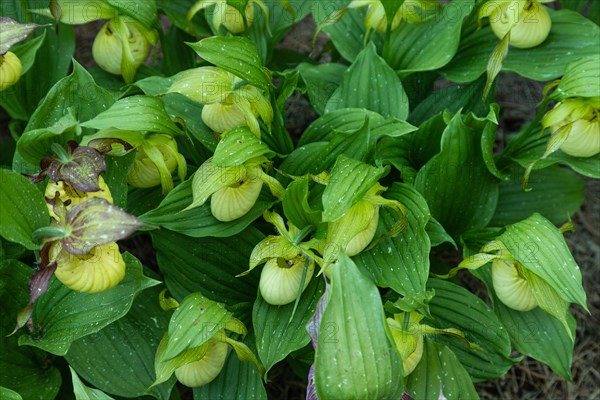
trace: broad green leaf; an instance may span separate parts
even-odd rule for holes
[[[557,89],[557,93],[560,98],[577,97],[597,97],[600,93],[600,54],[595,55],[583,58],[567,65],[564,75],[561,79]]]
[[[416,125],[420,125],[429,119],[447,110],[452,113],[456,113],[462,108],[471,112],[480,117],[484,117],[487,112],[489,104],[482,103],[483,91],[486,82],[484,78],[481,78],[470,84],[458,84],[446,87],[432,93],[417,105],[411,112],[408,119],[409,122]]]
[[[157,15],[157,7],[155,1],[125,2],[118,0],[104,0],[109,4],[115,8],[118,15],[125,15],[139,22],[147,28],[150,29],[159,27]]]
[[[49,224],[50,220],[45,200],[42,193],[29,180],[18,173],[4,169],[0,169],[0,235],[9,241],[18,243],[31,250],[40,246],[32,241],[32,233],[39,228],[45,227]]]
[[[444,227],[449,234],[454,236],[469,229],[484,227],[492,217],[496,207],[498,189],[494,178],[489,172],[484,162],[480,143],[483,130],[478,122],[473,128],[464,122],[459,112],[451,120],[442,135],[440,152],[428,161],[418,173],[415,182],[415,186],[427,201],[432,214]]]
[[[435,295],[429,304],[433,321],[426,320],[428,324],[437,328],[456,328],[465,334],[466,339],[481,347],[481,350],[475,349],[468,349],[464,341],[443,335],[433,335],[431,339],[447,346],[452,350],[471,377],[477,381],[497,378],[503,376],[513,364],[510,355],[512,349],[509,334],[498,318],[480,298],[460,286],[447,281],[432,279],[428,282],[427,288],[435,290]]]
[[[344,108],[364,108],[378,113],[385,117],[395,117],[402,120],[406,119],[408,115],[408,98],[396,73],[382,58],[377,55],[374,43],[369,43],[365,49],[359,53],[354,62],[343,75],[339,88],[333,93],[325,108],[325,113]]]
[[[370,133],[374,141],[386,136],[393,137],[399,137],[416,130],[416,128],[407,122],[399,120],[395,118],[384,118],[380,114],[365,109],[357,108],[350,108],[348,109],[340,109],[329,112],[311,123],[300,139],[299,144],[302,145],[315,142],[331,140],[336,132],[350,133],[355,132],[363,126],[367,117],[370,122]]]
[[[159,10],[161,10],[169,19],[172,23],[180,29],[194,35],[213,35],[205,19],[201,15],[197,14],[191,21],[187,21],[187,14],[192,4],[187,0],[156,0],[156,4]]]
[[[88,387],[84,384],[78,376],[76,372],[70,367],[72,378],[72,383],[75,396],[76,400],[113,400],[113,398],[109,396],[100,390]]]
[[[335,221],[341,217],[355,204],[360,201],[369,189],[382,177],[385,172],[385,168],[378,168],[359,162],[342,154],[337,160],[330,174],[329,182],[323,194],[323,211],[322,218],[324,222]]]
[[[114,103],[115,98],[114,94],[97,85],[91,75],[78,63],[74,61],[73,72],[56,83],[48,93],[42,102],[31,117],[25,129],[25,132],[36,129],[46,128],[54,125],[60,121],[64,116],[68,108],[70,108],[78,121],[85,121],[94,117],[103,109],[110,107]]]
[[[250,84],[255,86],[268,92],[271,82],[267,73],[263,68],[255,44],[248,39],[243,37],[222,37],[214,36],[189,45],[195,50],[198,55],[208,62],[229,72],[243,79]]]
[[[17,393],[25,399],[50,400],[55,398],[61,385],[61,374],[46,353],[34,348],[18,346],[16,335],[8,336],[15,326],[17,313],[28,303],[29,297],[28,283],[32,275],[32,269],[26,265],[16,260],[6,260],[0,262],[0,381],[0,387],[12,390]],[[7,400],[11,398],[0,390],[0,398]]]
[[[483,280],[488,288],[488,293],[494,305],[494,311],[506,329],[516,350],[548,365],[556,373],[566,379],[572,379],[571,371],[573,358],[573,350],[574,344],[560,322],[542,310],[538,307],[530,311],[522,312],[511,309],[504,305],[495,295],[492,289],[491,268],[486,266],[470,273]],[[569,320],[574,332],[575,320],[569,315]]]
[[[449,400],[456,399],[479,399],[469,375],[456,356],[448,347],[437,343],[425,336],[423,354],[421,360],[415,369],[406,379],[406,384],[407,390],[412,397],[416,399],[436,399],[445,398]]]
[[[426,227],[430,218],[430,213],[424,198],[410,185],[396,183],[384,193],[386,198],[396,200],[405,206],[408,225],[401,233],[394,237],[381,240],[376,246],[355,256],[354,260],[359,268],[368,272],[378,286],[389,287],[398,293],[404,295],[423,292],[428,278],[429,266],[430,239],[426,231]],[[385,234],[396,224],[398,218],[397,214],[382,207],[380,211],[380,220],[378,229],[375,237]]]
[[[198,293],[192,293],[184,298],[179,307],[172,316],[169,324],[168,335],[168,341],[163,356],[167,360],[176,357],[184,351],[199,347],[225,326],[232,316],[225,308],[222,304],[212,301]]]
[[[27,73],[35,61],[36,55],[38,50],[44,41],[45,39],[46,31],[43,31],[40,36],[38,36],[24,43],[19,44],[13,47],[11,50],[19,59],[22,65],[22,74]]]
[[[530,79],[544,81],[555,79],[563,75],[565,68],[565,55],[574,60],[597,54],[596,48],[600,45],[600,27],[578,13],[568,10],[555,11],[548,9],[552,22],[552,26],[549,36],[541,45],[528,49],[511,48],[503,64],[503,71],[511,71]],[[455,82],[472,82],[485,72],[488,58],[499,39],[494,34],[488,24],[482,29],[478,30],[475,22],[464,30],[458,52],[451,62],[441,71],[447,78]]]
[[[21,395],[18,393],[10,389],[4,387],[0,387],[0,396],[2,399],[9,400],[23,400]]]
[[[591,157],[585,158],[574,157],[566,154],[559,150],[554,152],[544,159],[540,159],[545,152],[550,135],[548,134],[541,136],[538,131],[534,131],[531,138],[524,143],[521,149],[516,152],[511,158],[517,161],[523,168],[527,168],[534,161],[538,160],[540,161],[535,165],[534,170],[539,170],[558,163],[563,164],[568,166],[577,172],[588,177],[596,179],[600,179],[600,154]]]
[[[253,363],[246,361],[240,361],[234,351],[229,351],[229,355],[221,372],[213,381],[199,388],[193,388],[194,399],[227,400],[244,400],[248,399],[263,400],[267,400],[267,394],[259,372]],[[245,341],[249,344],[251,338],[247,337]]]
[[[69,108],[66,114],[53,125],[47,128],[34,129],[23,133],[17,143],[17,148],[21,156],[28,162],[34,165],[38,165],[43,158],[50,155],[54,155],[51,149],[52,143],[57,143],[64,148],[70,140],[76,140],[81,133],[81,129],[72,109]]]
[[[365,46],[365,36],[366,32],[365,23],[366,8],[362,7],[347,10],[339,20],[333,24],[324,27],[323,30],[330,38],[336,50],[348,61],[353,62]],[[315,2],[315,8],[323,7],[327,12],[323,14],[331,15],[332,12],[341,8],[349,4],[349,1],[337,1],[337,8],[334,2]],[[374,43],[379,50],[382,47],[384,35],[377,32],[371,32],[368,39]]]
[[[514,175],[511,181],[501,182],[499,186],[499,196],[497,209],[490,223],[491,226],[503,226],[515,223],[528,217],[536,211],[555,224],[563,223],[578,210],[582,203],[584,198],[585,185],[582,179],[567,169],[554,166],[541,170],[533,171],[529,179],[529,187],[533,189],[527,193],[522,187],[522,179],[524,170],[520,168],[513,170]]]
[[[588,310],[586,302],[586,294],[582,286],[582,280],[581,273],[577,264],[573,258],[562,234],[552,223],[536,212],[527,219],[507,227],[505,232],[498,238],[507,248],[515,259],[521,263],[524,267],[540,277],[556,290],[563,299],[571,303],[577,304]]]
[[[309,190],[308,192],[308,178],[304,177],[289,184],[282,200],[282,204],[286,218],[300,230],[309,225],[317,226],[321,221],[321,212],[317,210],[313,210],[308,203]]]
[[[147,389],[154,381],[154,365],[155,355],[161,337],[168,327],[169,313],[162,311],[158,301],[161,287],[153,287],[140,293],[126,315],[97,332],[79,339],[72,343],[65,357],[72,368],[87,381],[105,392],[119,396],[136,397],[148,394],[160,400],[167,400],[175,379],[154,387],[147,393]]]
[[[178,93],[167,93],[163,98],[165,105],[165,109],[173,120],[183,124],[189,135],[193,137],[212,153],[217,145],[217,139],[214,132],[203,123],[202,118],[197,117],[202,113],[202,105]],[[208,154],[205,159],[210,158]]]
[[[91,120],[82,123],[82,126],[90,128],[99,129],[115,128],[120,130],[141,131],[146,131],[158,133],[164,133],[173,136],[181,135],[182,133],[166,112],[164,103],[160,98],[140,95],[125,98],[118,101],[107,110],[101,113]]]
[[[361,273],[352,261],[341,253],[338,263],[333,268],[328,302],[320,324],[315,357],[315,378],[316,388],[319,398],[367,399],[400,398],[403,392],[402,377],[402,361],[398,352],[391,340],[391,335],[388,330],[380,295],[375,285]]]
[[[456,249],[456,244],[452,237],[447,234],[443,227],[438,221],[433,218],[430,218],[426,226],[426,231],[430,239],[431,247],[435,247],[440,245],[443,243],[451,243]]]
[[[254,304],[252,317],[258,354],[268,373],[273,365],[287,357],[290,353],[305,346],[311,341],[305,327],[315,311],[317,303],[324,290],[324,286],[321,277],[315,277],[302,294],[297,307],[293,303],[282,306],[275,306],[268,303],[259,294]]]
[[[248,127],[239,127],[224,133],[216,148],[213,158],[213,163],[219,167],[226,167],[242,165],[249,160],[261,156],[265,156],[270,159],[276,154],[271,150],[259,139],[252,133]]]
[[[128,191],[127,176],[135,159],[136,154],[134,151],[122,156],[115,156],[105,155],[106,171],[104,179],[108,186],[112,195],[114,204],[122,208],[125,208],[127,204],[127,197]]]
[[[221,222],[212,216],[210,202],[206,202],[203,206],[197,207],[186,211],[182,211],[192,203],[192,178],[180,184],[165,197],[158,207],[144,214],[140,218],[144,223],[155,225],[193,237],[203,237],[207,236],[226,237],[237,234],[258,218],[275,203],[275,199],[264,188],[254,206],[247,214],[240,218],[230,222]]]
[[[463,20],[471,11],[475,5],[473,1],[467,0],[454,0],[450,3],[445,5],[435,17],[423,23],[408,23],[403,21],[390,36],[389,48],[385,52],[384,57],[390,66],[400,73],[406,73],[418,71],[427,71],[439,69],[451,61],[459,46],[461,28]]]
[[[165,284],[174,298],[180,301],[189,294],[200,291],[203,295],[212,300],[225,304],[234,314],[237,318],[244,319],[240,313],[249,313],[256,296],[258,285],[258,278],[257,271],[242,277],[235,277],[247,270],[249,257],[255,245],[263,239],[264,235],[251,226],[237,235],[229,237],[225,240],[211,237],[193,238],[167,231],[156,231],[152,233],[153,245],[157,252],[158,265],[165,278]]]
[[[296,68],[299,72],[306,86],[307,93],[312,106],[318,114],[323,115],[325,110],[326,105],[331,96],[339,86],[342,76],[347,69],[347,66],[341,64],[335,63],[319,64],[315,65],[306,63],[301,63]]]
[[[36,331],[30,335],[26,334],[19,337],[19,344],[37,347],[56,355],[65,355],[69,349],[71,343],[80,338],[97,332],[108,325],[122,317],[128,312],[136,295],[144,289],[155,285],[160,282],[145,277],[142,273],[142,266],[136,258],[126,252],[123,256],[127,266],[126,275],[120,284],[113,288],[104,292],[93,294],[72,291],[54,277],[51,280],[47,291],[35,303],[32,318]]]

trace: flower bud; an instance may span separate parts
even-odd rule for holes
[[[12,52],[9,51],[4,54],[0,56],[0,92],[3,91],[18,82],[22,73],[22,65],[20,59]]]
[[[183,365],[175,370],[175,374],[180,383],[189,387],[200,387],[210,382],[216,378],[221,371],[225,363],[227,357],[228,347],[226,343],[216,341],[209,338],[207,350],[205,354],[200,360]]]
[[[93,44],[92,50],[93,58],[100,68],[110,73],[124,76],[126,82],[132,81],[135,74],[135,70],[141,65],[148,55],[150,47],[150,43],[142,30],[144,29],[139,23],[133,22],[118,22],[111,20],[105,24],[97,34]]]
[[[417,312],[410,313],[411,319],[411,323],[405,328],[402,322],[404,314],[397,314],[392,318],[386,319],[397,349],[403,361],[403,372],[405,377],[412,373],[421,359],[423,354],[423,336],[421,333],[421,326],[419,323],[422,318]]]
[[[53,204],[52,205],[56,192],[58,192],[60,200],[64,203],[71,201],[66,207],[67,210],[78,204],[95,197],[103,198],[112,204],[113,200],[110,190],[102,177],[103,176],[98,176],[98,184],[101,190],[94,192],[82,192],[76,189],[65,181],[59,181],[57,182],[49,181],[46,187],[44,195],[47,201],[48,210],[50,214],[54,219],[58,218],[54,211]]]
[[[262,271],[259,284],[260,293],[267,303],[274,305],[284,305],[292,302],[297,298],[304,272],[305,264],[307,264],[307,270],[302,291],[305,290],[314,272],[314,260],[309,260],[301,254],[290,260],[279,257],[269,259],[265,264]]]
[[[508,307],[518,311],[528,311],[536,307],[538,303],[534,295],[531,285],[519,272],[519,265],[517,261],[498,260],[494,260],[492,264],[492,278],[494,290],[500,301]]]
[[[544,128],[550,128],[552,134],[559,134],[563,131],[566,137],[559,148],[565,153],[575,157],[590,157],[600,153],[600,97],[593,98],[570,98],[558,104],[543,117],[542,124]]]
[[[201,115],[203,122],[212,130],[216,132],[221,133],[246,125],[246,118],[243,112],[237,108],[234,104],[219,103],[204,105]],[[256,117],[258,113],[253,113],[254,117]]]
[[[214,217],[218,220],[224,222],[232,221],[241,217],[250,211],[256,202],[260,194],[263,182],[259,179],[245,174],[239,181],[229,186],[220,189],[213,194],[211,198],[211,210]]]
[[[234,7],[225,3],[217,4],[213,11],[213,24],[217,30],[222,24],[226,29],[232,33],[237,34],[241,33],[251,26],[254,19],[254,7],[253,0],[249,0],[246,5],[245,10],[245,14],[247,25],[246,27],[242,14]]]
[[[66,286],[71,289],[77,291],[91,293],[96,293],[108,290],[114,287],[124,278],[126,265],[119,251],[118,245],[114,242],[108,244],[92,248],[87,255],[79,255],[71,254],[62,248],[59,243],[54,244],[50,250],[50,260],[56,261],[57,267],[55,274],[57,278]]]
[[[514,47],[519,48],[531,48],[539,45],[546,39],[551,29],[552,23],[551,19],[545,7],[540,4],[539,0],[503,0],[498,2],[493,2],[483,5],[480,17],[489,16],[490,24],[492,30],[498,38],[503,39],[508,32],[510,32],[509,44]]]
[[[405,0],[399,8],[394,16],[391,26],[392,31],[397,29],[401,21],[404,20],[410,23],[417,23],[425,21],[435,14],[432,12],[438,9],[438,4],[427,0]],[[348,8],[355,8],[368,6],[367,12],[365,18],[365,27],[369,30],[374,29],[378,32],[386,32],[388,23],[385,9],[381,0],[353,0],[348,6]]]

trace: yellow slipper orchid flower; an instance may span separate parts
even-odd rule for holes
[[[21,76],[22,72],[22,65],[20,59],[12,52],[9,51],[4,54],[0,56],[0,92],[5,90],[16,83],[17,83]]]
[[[178,73],[168,92],[176,92],[204,105],[202,113],[202,120],[209,128],[218,133],[222,133],[237,127],[247,125],[254,134],[260,138],[259,116],[269,128],[273,118],[273,110],[268,98],[260,89],[244,83],[242,79],[226,71],[216,67],[201,67]]]
[[[56,198],[56,194],[58,191],[60,202],[65,203],[70,202],[65,206],[67,210],[76,205],[95,197],[103,198],[112,204],[113,200],[110,190],[107,185],[102,176],[98,176],[98,183],[100,190],[93,192],[83,192],[76,189],[67,182],[63,181],[54,182],[50,180],[47,185],[44,193],[47,203],[48,210],[51,217],[58,220],[58,217],[54,211],[53,203]]]
[[[226,343],[210,339],[207,342],[206,352],[200,360],[185,364],[174,371],[178,381],[184,385],[190,387],[199,387],[209,383],[217,377],[221,371],[226,361],[228,350],[228,346]]]

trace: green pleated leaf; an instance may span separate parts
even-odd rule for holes
[[[53,365],[53,361],[48,354],[38,349],[26,346],[19,346],[16,335],[8,336],[13,330],[16,324],[17,313],[28,303],[29,297],[28,283],[32,275],[32,269],[26,265],[16,260],[5,260],[0,263],[0,388],[0,398],[8,400],[13,398],[18,399],[52,400],[56,397],[61,385],[61,375],[58,369]]]
[[[317,342],[314,368],[316,389],[319,398],[368,399],[401,398],[403,391],[402,362],[387,327],[379,293],[375,285],[359,271],[355,264],[346,256],[340,253],[339,261],[333,268],[328,302],[321,320]]]
[[[406,208],[406,216],[408,225],[401,233],[394,237],[381,240],[376,246],[369,250],[362,252],[353,258],[358,267],[367,271],[378,286],[389,287],[398,293],[404,295],[424,292],[429,272],[429,262],[430,240],[426,230],[430,215],[425,199],[410,185],[396,183],[384,193],[386,198],[400,201]],[[375,237],[385,234],[396,224],[399,216],[383,207],[380,211],[380,220],[378,229]]]
[[[118,0],[104,0],[117,10],[115,11],[120,15],[125,15],[139,22],[147,28],[154,28],[158,27],[157,8],[155,1],[146,1],[131,3],[125,2]]]
[[[182,211],[192,203],[192,178],[180,184],[165,197],[158,207],[144,214],[139,218],[145,223],[158,226],[193,237],[203,237],[207,236],[226,237],[237,234],[258,218],[275,203],[275,199],[264,188],[252,209],[242,217],[230,222],[223,222],[218,220],[212,215],[210,202],[206,202],[203,206],[197,207],[190,210]]]
[[[165,109],[174,121],[183,122],[185,128],[189,135],[200,142],[204,147],[212,152],[216,149],[217,143],[217,139],[213,131],[204,124],[201,118],[198,117],[202,111],[203,105],[190,99],[187,97],[178,93],[167,93],[163,98],[165,105]],[[198,160],[198,162],[203,161],[211,156],[207,154],[202,160]]]
[[[316,226],[321,222],[321,212],[312,209],[308,202],[308,178],[304,177],[289,184],[282,200],[282,204],[285,215],[289,221],[293,223],[300,230],[309,225]]]
[[[227,167],[243,165],[248,160],[261,156],[265,156],[269,158],[276,156],[274,152],[251,132],[248,127],[239,127],[224,133],[220,141],[217,146],[212,160],[215,165],[219,167]]]
[[[11,51],[20,59],[22,66],[22,74],[25,74],[32,66],[35,61],[35,59],[37,52],[44,41],[46,33],[45,29],[40,35],[24,43],[21,43],[12,47]]]
[[[576,61],[568,65],[557,89],[557,92],[560,98],[577,97],[597,97],[600,93],[600,55],[596,54]]]
[[[408,98],[395,71],[378,55],[374,43],[369,43],[365,49],[361,51],[353,63],[344,74],[339,87],[330,98],[325,108],[325,113],[344,108],[364,108],[378,113],[385,117],[395,117],[404,121],[408,115]]]
[[[347,69],[347,66],[341,64],[335,63],[320,64],[316,65],[305,63],[301,63],[296,68],[300,73],[300,75],[306,86],[307,93],[311,104],[318,114],[323,115],[325,110],[326,105],[331,96],[338,87],[344,73]]]
[[[39,328],[32,335],[27,334],[19,337],[19,344],[37,347],[56,355],[65,355],[69,349],[71,343],[80,338],[99,331],[106,326],[122,317],[129,311],[136,295],[144,289],[160,283],[142,275],[142,266],[136,258],[126,252],[123,257],[127,267],[125,277],[122,282],[112,289],[100,293],[92,294],[73,291],[65,286],[53,277],[46,292],[36,301],[32,315],[34,326]]]
[[[434,320],[425,323],[438,328],[446,328],[453,327],[464,333],[467,340],[480,346],[482,350],[468,349],[464,341],[444,335],[436,335],[430,337],[434,340],[445,345],[452,350],[465,369],[475,381],[497,378],[503,376],[513,364],[510,355],[512,349],[508,332],[494,313],[481,299],[467,290],[453,283],[432,278],[428,283],[427,288],[435,290],[435,295],[429,304],[430,310]]]
[[[423,23],[408,23],[403,21],[391,35],[389,45],[385,55],[386,60],[393,69],[399,72],[429,71],[439,69],[451,61],[459,46],[461,28],[463,20],[471,11],[475,5],[473,1],[467,0],[454,0],[449,4],[445,5],[435,17]]]
[[[123,156],[115,156],[105,155],[104,158],[106,166],[106,172],[104,176],[104,179],[110,190],[114,204],[122,208],[125,208],[127,204],[127,197],[128,191],[127,176],[131,168],[136,156],[136,152],[133,151]]]
[[[98,115],[94,118],[83,123],[81,126],[98,129],[114,128],[123,130],[140,131],[145,131],[168,134],[173,136],[182,135],[181,131],[170,118],[166,112],[164,103],[160,98],[140,95],[125,98],[118,101],[107,110]]]
[[[199,388],[194,388],[193,392],[195,400],[201,400],[205,399],[216,400],[244,400],[248,399],[259,400],[266,400],[267,396],[266,391],[259,372],[253,363],[246,361],[240,361],[234,351],[229,351],[225,364],[219,375],[211,382]],[[251,338],[247,337],[244,342],[251,344]]]
[[[259,357],[268,372],[273,365],[287,357],[290,353],[304,347],[311,341],[305,327],[309,320],[313,316],[318,302],[324,291],[324,285],[321,278],[315,277],[303,293],[297,306],[293,303],[282,306],[275,306],[268,303],[259,294],[254,305],[252,318],[256,340],[256,345]]]
[[[559,150],[555,151],[546,158],[540,160],[546,149],[550,134],[547,134],[542,136],[532,133],[532,136],[512,158],[520,164],[523,168],[527,168],[533,161],[540,161],[534,166],[534,171],[545,168],[558,163],[563,164],[568,166],[577,172],[588,177],[596,179],[600,179],[600,154],[590,157],[585,158],[575,157],[566,154]]]
[[[4,387],[0,387],[0,397],[6,400],[22,400],[22,396],[18,393],[10,389]]]
[[[169,338],[163,356],[165,360],[171,359],[188,350],[199,347],[225,326],[232,316],[225,308],[222,304],[212,301],[198,293],[193,293],[184,298],[179,307],[174,313],[169,323],[168,336]]]
[[[573,358],[573,342],[559,321],[543,311],[538,307],[530,311],[522,312],[511,309],[504,305],[495,295],[492,289],[491,267],[484,267],[472,272],[474,275],[483,280],[488,288],[488,293],[494,305],[494,311],[506,329],[510,336],[513,346],[520,352],[546,364],[557,374],[568,380],[572,379],[571,371]],[[575,330],[575,319],[569,315],[568,319],[573,331]]]
[[[29,249],[34,249],[40,246],[32,241],[32,232],[49,224],[50,219],[43,194],[29,180],[18,173],[8,170],[0,169],[0,235],[9,241],[18,243]]]
[[[337,160],[330,174],[329,182],[323,194],[323,211],[322,218],[324,222],[335,221],[344,215],[350,208],[353,205],[360,201],[369,189],[382,177],[385,172],[385,168],[377,168],[360,162],[345,156],[341,155]]]
[[[559,224],[563,223],[580,208],[584,198],[585,184],[581,178],[567,169],[555,166],[540,170],[535,170],[530,176],[528,186],[533,190],[526,192],[522,187],[522,178],[524,170],[519,168],[513,171],[514,175],[512,180],[501,182],[499,186],[499,196],[497,209],[490,223],[491,226],[503,226],[515,223],[528,217],[535,212],[539,213],[554,224]]]
[[[65,357],[72,368],[87,381],[107,393],[127,397],[135,397],[149,395],[160,400],[167,400],[175,380],[154,387],[147,392],[147,388],[154,382],[154,365],[155,355],[162,335],[167,329],[169,321],[169,314],[161,309],[158,299],[162,287],[156,287],[143,291],[135,300],[128,313],[122,318],[110,324],[98,332],[74,341]]]
[[[443,226],[450,235],[454,236],[467,230],[486,226],[492,217],[496,207],[498,191],[495,179],[488,170],[483,159],[481,147],[482,123],[475,123],[473,127],[464,122],[461,114],[457,113],[449,123],[442,135],[440,152],[428,161],[416,176],[415,186],[423,195],[427,201],[432,214]],[[484,123],[491,124],[492,120]]]
[[[195,43],[189,43],[190,47],[195,50],[198,55],[208,62],[229,72],[243,79],[248,83],[268,92],[271,82],[269,77],[263,67],[255,44],[247,38],[241,37],[224,37],[214,36]]]
[[[571,59],[579,59],[597,54],[596,48],[600,45],[600,27],[578,13],[568,10],[553,11],[547,8],[552,20],[552,26],[549,36],[541,45],[528,49],[511,48],[503,64],[503,70],[515,72],[527,78],[542,81],[546,81],[558,78],[565,72],[565,66],[564,58],[566,54]],[[449,79],[456,82],[472,82],[485,72],[488,59],[499,39],[495,36],[488,24],[479,31],[474,23],[466,27],[461,39],[461,44],[458,52],[451,62],[441,72]]]
[[[237,318],[243,319],[244,314],[250,312],[256,296],[258,285],[258,276],[256,272],[238,278],[235,276],[247,271],[250,255],[255,245],[263,239],[264,235],[251,226],[237,235],[229,237],[225,240],[211,237],[199,238],[193,238],[161,230],[152,233],[153,245],[157,252],[158,265],[165,278],[165,283],[173,297],[180,301],[189,294],[200,291],[203,295],[210,299],[224,304],[234,313]]]
[[[374,141],[386,136],[395,137],[402,136],[416,130],[416,127],[404,121],[399,120],[395,118],[384,118],[380,114],[361,108],[349,108],[347,109],[338,109],[327,113],[310,124],[300,138],[299,145],[304,145],[313,142],[317,142],[331,140],[336,132],[350,133],[355,132],[361,128],[365,123],[367,117],[370,123],[370,133]]]
[[[578,304],[587,310],[586,294],[582,286],[582,278],[578,265],[572,256],[561,232],[549,221],[539,214],[535,213],[527,219],[507,227],[505,232],[498,238],[507,248],[516,260],[520,262],[524,267],[539,276],[558,292],[561,297],[568,302]]]
[[[73,113],[73,110],[69,108],[68,113],[58,120],[54,125],[47,128],[36,129],[25,132],[19,139],[17,143],[17,147],[20,154],[25,160],[32,164],[37,165],[45,157],[49,155],[54,155],[51,149],[52,143],[57,143],[64,148],[70,140],[76,140],[81,133],[81,129],[78,122]]]
[[[430,239],[431,243],[431,247],[435,247],[444,243],[451,243],[456,249],[456,244],[452,237],[446,233],[443,227],[438,221],[433,218],[430,218],[426,226],[426,231]]]
[[[109,396],[105,393],[98,389],[91,388],[86,386],[81,380],[73,368],[69,368],[71,372],[72,378],[72,383],[75,396],[76,400],[113,400],[113,398]]]
[[[444,397],[448,399],[479,399],[469,375],[456,356],[448,347],[435,342],[428,337],[424,337],[424,343],[423,354],[421,360],[415,369],[406,379],[406,384],[407,390],[412,397],[416,399],[438,399]]]

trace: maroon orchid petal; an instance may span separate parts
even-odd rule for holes
[[[57,267],[56,263],[49,264],[50,265],[35,272],[29,283],[30,295],[30,304],[33,304],[41,295],[47,291],[49,282]]]

